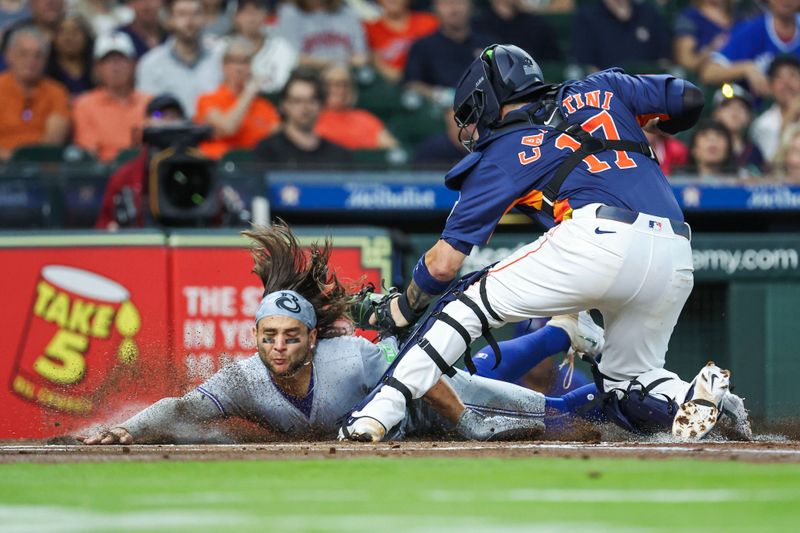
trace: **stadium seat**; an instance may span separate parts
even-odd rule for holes
[[[563,57],[567,57],[570,51],[571,45],[572,23],[573,13],[554,13],[538,15],[551,26],[558,37],[558,45]]]
[[[445,128],[443,112],[442,110],[431,105],[423,105],[423,107],[416,111],[402,111],[393,116],[387,125],[388,129],[406,146],[415,146],[427,138],[436,133],[442,132]]]
[[[75,145],[61,146],[63,145],[33,144],[19,147],[12,153],[11,161],[17,163],[23,162],[30,163],[84,163],[96,161],[95,159],[89,152]]]
[[[377,77],[372,83],[365,85],[360,85],[358,89],[359,93],[356,107],[365,109],[370,111],[385,121],[390,119],[395,115],[403,112],[401,100],[402,92],[400,87],[381,78]]]
[[[254,161],[253,149],[233,149],[228,151],[222,156],[221,161],[223,163],[228,161],[236,163],[246,163]]]
[[[565,62],[542,62],[540,65],[546,83],[559,83],[565,80],[564,74],[565,68]]]
[[[231,172],[235,171],[237,166],[246,165],[255,161],[252,149],[233,149],[235,150],[230,150],[223,155],[220,161],[220,168],[227,172]]]
[[[352,152],[354,164],[359,167],[376,168],[402,167],[408,162],[408,155],[406,151],[402,149],[395,149],[393,150],[356,150]]]

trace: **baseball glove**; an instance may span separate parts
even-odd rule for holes
[[[393,336],[400,337],[407,331],[407,327],[398,327],[391,315],[390,305],[392,300],[400,297],[401,293],[396,287],[391,287],[385,294],[376,294],[374,284],[368,283],[362,287],[357,295],[357,302],[351,307],[350,312],[355,325],[359,328],[378,331],[379,337],[384,338]],[[373,316],[375,321],[371,323]]]

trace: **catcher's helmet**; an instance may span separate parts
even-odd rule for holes
[[[500,111],[503,104],[520,100],[532,95],[539,89],[545,86],[541,69],[529,54],[515,45],[495,45],[488,46],[473,62],[462,76],[456,88],[454,103],[455,120],[462,132],[469,125],[476,124],[479,131],[497,122],[500,118]],[[461,141],[470,151],[473,140]]]

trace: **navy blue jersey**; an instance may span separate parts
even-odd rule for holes
[[[560,190],[554,209],[554,220],[541,213],[542,191],[560,165],[580,144],[573,138],[552,127],[522,123],[519,128],[511,128],[478,143],[476,152],[468,155],[447,174],[446,183],[453,188],[460,186],[460,195],[447,221],[442,238],[475,245],[486,245],[501,217],[512,208],[517,208],[550,226],[570,217],[572,210],[593,203],[599,203],[683,221],[683,215],[668,183],[657,162],[643,154],[618,151],[606,151],[586,157],[567,177]],[[659,116],[664,120],[683,112],[683,92],[686,82],[667,75],[631,76],[618,69],[611,69],[563,85],[557,98],[567,123],[580,125],[593,136],[642,142],[647,141],[640,125],[650,117]]]

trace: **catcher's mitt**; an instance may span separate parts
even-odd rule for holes
[[[396,287],[389,288],[387,293],[381,294],[376,294],[374,284],[368,283],[362,287],[357,295],[357,302],[350,308],[350,313],[355,325],[359,328],[378,331],[379,337],[384,338],[393,336],[400,337],[407,331],[409,327],[398,327],[391,315],[390,305],[392,300],[400,297],[401,293]],[[376,323],[369,323],[374,315]]]

